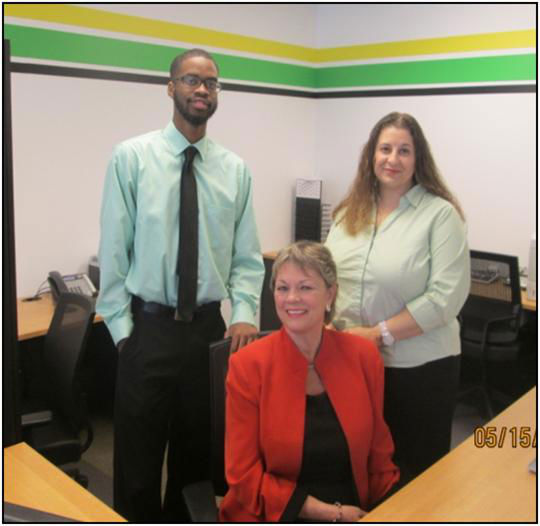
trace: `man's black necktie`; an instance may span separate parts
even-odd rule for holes
[[[193,167],[193,161],[197,151],[196,147],[190,146],[184,152],[184,163],[182,168],[180,190],[180,216],[179,243],[177,267],[178,280],[178,298],[175,319],[187,322],[191,322],[197,305],[198,249],[198,214],[197,187]]]

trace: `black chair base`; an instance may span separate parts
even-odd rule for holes
[[[478,408],[480,415],[486,420],[490,420],[500,413],[514,401],[513,397],[495,389],[476,384],[475,385],[465,386],[461,387],[458,396],[458,402],[466,403],[468,405],[473,405]]]
[[[191,519],[195,523],[213,523],[218,522],[218,511],[216,503],[214,488],[211,481],[206,480],[190,484],[184,487],[182,491],[183,497]]]
[[[71,469],[66,469],[64,472],[73,479],[79,484],[86,489],[87,489],[89,484],[89,480],[87,476],[84,474],[80,472],[78,468],[69,468]]]

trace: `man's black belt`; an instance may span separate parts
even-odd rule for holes
[[[132,296],[132,310],[134,313],[143,312],[166,318],[170,318],[174,319],[176,310],[174,307],[167,306],[156,302],[147,302],[136,296]],[[219,301],[215,301],[199,306],[194,312],[194,319],[203,314],[219,310],[221,305]]]

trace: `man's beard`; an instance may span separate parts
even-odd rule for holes
[[[174,96],[174,103],[177,110],[181,114],[184,119],[192,125],[197,127],[202,125],[206,123],[209,118],[213,115],[217,108],[217,101],[213,102],[206,99],[209,105],[206,111],[202,113],[194,114],[189,112],[188,105],[188,99],[192,99],[194,97],[188,98],[180,98],[176,93]]]

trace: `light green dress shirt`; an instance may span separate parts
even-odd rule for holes
[[[129,336],[132,330],[131,295],[172,307],[177,303],[178,278],[176,272],[179,238],[180,178],[184,157],[183,152],[190,144],[171,121],[166,128],[127,140],[116,147],[107,170],[101,213],[101,237],[99,253],[100,273],[100,291],[96,311],[102,315],[115,343]],[[204,136],[194,145],[198,151],[194,161],[194,172],[197,183],[199,215],[199,245],[197,305],[230,298],[232,308],[231,323],[245,322],[254,324],[264,275],[264,268],[252,205],[252,181],[244,160]]]
[[[456,318],[468,295],[470,286],[470,259],[465,225],[455,209],[449,202],[428,192],[421,185],[414,185],[401,199],[398,207],[376,228],[372,226],[355,236],[349,236],[341,222],[332,226],[325,245],[332,251],[337,267],[339,286],[335,322],[345,328],[356,326],[373,326],[382,321],[387,320],[406,308],[423,331],[422,335],[397,341],[393,345],[380,348],[386,367],[414,367],[435,360],[460,353],[459,325]]]

